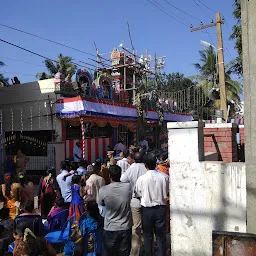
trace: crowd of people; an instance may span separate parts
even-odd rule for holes
[[[38,191],[35,191],[35,186],[27,177],[26,172],[22,171],[10,173],[4,177],[1,188],[0,232],[0,255],[28,256],[33,255],[76,255],[135,256],[140,255],[140,251],[144,250],[146,255],[161,255],[166,255],[168,248],[166,244],[166,235],[169,231],[169,166],[167,154],[163,153],[159,156],[149,150],[146,140],[137,147],[131,146],[127,150],[120,140],[115,147],[107,152],[107,159],[103,160],[98,158],[90,165],[83,159],[79,142],[76,146],[72,162],[66,160],[61,162],[60,170],[49,169],[46,174],[40,181]],[[62,241],[63,247],[57,247],[50,239],[52,232],[60,231],[64,232],[67,228],[71,228],[66,239]],[[34,196],[39,199],[35,202]]]

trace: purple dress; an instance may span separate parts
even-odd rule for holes
[[[84,203],[82,197],[80,195],[80,190],[81,186],[79,185],[72,185],[71,190],[72,194],[72,198],[69,210],[69,217],[73,216],[75,213],[75,219],[76,223],[78,223],[81,215],[83,214],[85,210],[84,209]]]

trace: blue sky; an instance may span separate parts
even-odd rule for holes
[[[201,39],[216,45],[216,29],[211,27],[207,32],[190,32],[189,26],[192,22],[195,28],[200,25],[199,21],[179,12],[166,3],[165,0],[151,0],[159,3],[163,6],[165,11],[176,18],[180,16],[180,20],[188,25],[184,26],[159,10],[146,0],[131,0],[127,1],[117,0],[96,0],[92,1],[80,0],[73,1],[47,0],[42,1],[34,0],[17,1],[2,0],[0,22],[1,23],[63,43],[90,53],[95,54],[94,40],[101,52],[109,52],[125,40],[130,48],[126,22],[129,21],[134,46],[140,54],[146,53],[146,48],[152,55],[156,52],[158,56],[167,56],[165,70],[167,72],[181,72],[188,76],[198,73],[192,65],[199,60],[199,50],[205,48],[199,44]],[[34,76],[37,72],[45,71],[43,59],[0,42],[0,60],[4,61],[6,66],[0,69],[8,77],[18,76],[21,82],[27,82],[37,80]],[[55,60],[59,53],[72,56],[76,63],[80,60],[88,62],[90,56],[14,31],[0,26],[0,38],[41,54]],[[219,11],[225,17],[226,23],[223,28],[223,36],[225,47],[225,61],[227,62],[236,57],[236,53],[233,42],[228,39],[235,21],[232,16],[233,6],[233,0],[199,0],[215,11]],[[167,0],[172,4],[199,19],[205,24],[211,23],[211,19],[215,19],[215,14],[203,6],[196,0]]]

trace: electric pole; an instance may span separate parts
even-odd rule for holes
[[[224,59],[223,48],[222,29],[222,24],[224,24],[223,20],[221,20],[220,13],[218,13],[220,12],[216,13],[216,22],[206,25],[201,26],[197,28],[191,28],[191,32],[197,31],[205,29],[216,26],[217,30],[217,38],[218,46],[217,44],[218,68],[219,81],[220,93],[221,109],[223,112],[223,116],[226,121],[228,117],[227,114],[227,102],[226,89],[225,76]]]

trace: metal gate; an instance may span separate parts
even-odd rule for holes
[[[27,165],[27,170],[30,171],[42,171],[46,170],[48,166],[47,153],[47,141],[41,140],[36,137],[28,136],[22,133],[18,132],[17,132],[8,136],[8,133],[7,135],[1,142],[1,146],[5,148],[5,153],[13,156],[17,154],[17,149],[21,149],[24,154],[29,157],[29,161]]]

